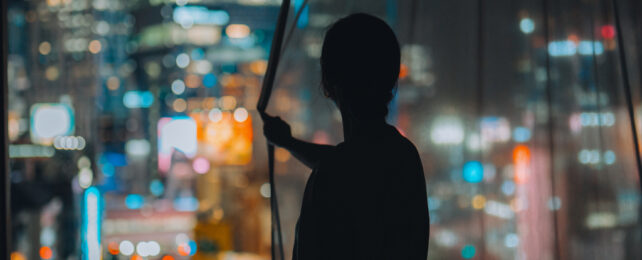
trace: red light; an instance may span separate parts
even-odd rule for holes
[[[531,157],[530,150],[527,146],[523,145],[518,145],[513,149],[514,173],[514,179],[517,184],[524,183],[527,179],[529,172],[529,165]]]
[[[43,246],[42,248],[41,246],[39,253],[41,258],[44,259],[51,259],[52,255],[53,255],[52,251],[49,247],[45,246]]]
[[[191,249],[189,245],[186,243],[182,243],[178,246],[178,250],[179,255],[183,256],[187,256],[191,253]]]
[[[108,250],[110,254],[115,255],[119,254],[119,247],[118,243],[114,242],[110,242],[108,245]]]
[[[601,34],[603,38],[608,39],[613,39],[615,35],[615,30],[614,26],[610,25],[605,25],[601,27]]]
[[[400,66],[399,79],[403,79],[408,76],[409,70],[407,66],[408,65],[402,64]]]
[[[162,260],[174,260],[174,257],[169,255],[167,255],[163,257]]]

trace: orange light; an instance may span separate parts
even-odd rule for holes
[[[118,255],[119,253],[119,244],[115,242],[110,242],[108,245],[108,250],[110,254],[114,255]]]
[[[169,255],[167,255],[165,256],[160,260],[174,260],[174,257]]]
[[[41,258],[44,259],[51,259],[51,258],[53,254],[52,249],[46,246],[42,246],[44,247],[41,247],[39,253]]]
[[[527,146],[523,145],[519,145],[514,148],[513,152],[514,170],[514,175],[515,183],[523,183],[526,181],[529,170],[530,159],[531,157],[530,150]]]
[[[182,243],[178,246],[177,250],[179,254],[179,255],[183,256],[187,256],[189,255],[191,250],[190,246],[186,243]]]
[[[408,69],[407,65],[403,64],[400,65],[399,79],[403,79],[408,76]]]
[[[574,42],[576,44],[580,43],[579,42],[579,38],[576,34],[572,34],[568,36],[568,40]]]
[[[140,256],[138,255],[134,255],[129,259],[132,260],[142,260],[144,259]]]
[[[26,258],[22,253],[18,252],[12,252],[11,255],[11,260],[26,260]]]

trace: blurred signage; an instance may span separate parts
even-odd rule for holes
[[[73,134],[75,125],[74,118],[74,114],[72,109],[69,105],[61,103],[41,103],[32,105],[30,112],[30,132],[31,142],[44,145],[51,145],[55,137],[60,136],[68,136]]]
[[[102,259],[102,251],[100,241],[101,236],[102,204],[100,191],[95,187],[91,187],[85,191],[83,203],[82,218],[82,242],[83,260],[98,260]]]
[[[177,23],[184,27],[188,28],[195,24],[218,25],[224,25],[229,23],[230,17],[226,11],[222,10],[211,10],[206,7],[202,6],[179,6],[174,9],[173,14],[173,20]]]
[[[252,154],[252,144],[253,134],[251,117],[246,109],[242,108],[238,108],[233,112],[227,111],[223,112],[215,108],[206,122],[201,123],[202,127],[198,129],[203,132],[199,136],[203,142],[204,146],[202,153],[216,164],[223,165],[245,165],[250,163]],[[200,116],[194,116],[196,119]]]

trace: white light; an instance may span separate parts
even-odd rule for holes
[[[509,205],[507,204],[492,200],[490,200],[486,202],[484,209],[485,213],[502,218],[506,219],[510,219],[514,217],[514,213]]]
[[[189,157],[194,156],[197,150],[197,142],[196,135],[197,127],[195,121],[188,117],[180,117],[172,119],[168,122],[162,125],[160,133],[160,152],[166,154],[170,154],[172,149],[174,148],[182,152]]]
[[[128,256],[133,254],[135,249],[133,244],[131,241],[125,240],[120,243],[119,248],[120,251],[123,255]]]
[[[456,117],[439,117],[434,121],[430,136],[432,141],[436,144],[459,144],[463,141],[464,137],[464,133],[462,121]]]
[[[213,108],[208,114],[208,117],[211,122],[215,122],[215,123],[220,121],[221,120],[222,120],[223,115],[221,110],[217,108]]]
[[[32,142],[39,144],[49,145],[55,136],[63,136],[73,134],[74,122],[73,113],[70,107],[64,104],[34,104],[31,109],[31,127],[30,131]]]
[[[604,161],[607,165],[611,165],[614,164],[616,160],[616,156],[614,152],[610,150],[607,150],[604,154]]]
[[[78,183],[81,188],[86,189],[91,186],[93,179],[93,173],[91,169],[87,168],[83,168],[79,171],[78,176]]]
[[[59,136],[55,138],[54,139],[53,144],[54,148],[64,150],[82,150],[86,147],[86,142],[84,138],[80,136]]]
[[[132,139],[127,141],[125,148],[127,154],[132,157],[144,157],[148,155],[149,155],[150,151],[151,150],[149,141],[148,141],[144,139]]]
[[[188,243],[190,239],[189,238],[187,234],[182,233],[177,235],[176,234],[175,241],[176,245],[184,244]]]
[[[588,164],[591,158],[589,157],[591,156],[590,151],[586,150],[587,149],[583,149],[579,152],[578,156],[578,160],[583,164]]]
[[[246,109],[241,107],[236,109],[235,110],[233,115],[235,120],[238,122],[242,122],[246,121],[249,115],[247,110]]]
[[[161,250],[161,248],[158,242],[154,241],[151,241],[147,243],[148,248],[148,252],[150,256],[156,256],[160,254]]]
[[[265,183],[261,185],[260,189],[260,193],[263,197],[268,198],[271,196],[270,185],[269,183]]]
[[[586,219],[586,226],[592,229],[603,228],[610,228],[614,227],[617,223],[617,217],[614,213],[610,212],[592,212],[594,213],[590,213]]]
[[[185,53],[182,53],[178,55],[176,59],[176,63],[179,68],[185,68],[189,65],[190,61],[190,59],[189,55]]]
[[[532,33],[533,32],[535,28],[535,24],[533,20],[529,18],[523,18],[520,22],[520,29],[523,33],[528,34]]]
[[[171,88],[172,92],[176,95],[180,95],[184,93],[185,89],[185,85],[183,81],[179,79],[172,81]]]

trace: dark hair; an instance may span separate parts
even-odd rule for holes
[[[342,18],[332,25],[326,33],[322,49],[321,60],[322,86],[325,94],[336,102],[342,109],[346,109],[358,118],[372,118],[385,117],[388,112],[387,106],[393,96],[393,91],[397,83],[400,67],[400,47],[394,32],[383,20],[368,14],[358,13]]]

